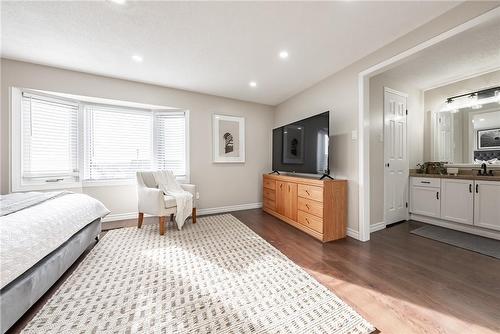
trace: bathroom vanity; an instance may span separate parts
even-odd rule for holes
[[[500,239],[500,176],[456,175],[442,175],[410,173],[410,218],[415,220],[492,238]]]

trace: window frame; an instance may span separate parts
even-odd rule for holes
[[[151,141],[153,156],[153,168],[156,168],[156,155],[155,134],[156,128],[154,122],[154,112],[169,112],[176,113],[183,112],[185,120],[185,176],[180,176],[176,179],[182,183],[190,183],[190,134],[189,130],[190,118],[190,111],[186,109],[174,109],[164,108],[158,109],[142,108],[138,107],[136,103],[129,105],[126,101],[109,100],[113,103],[108,103],[93,102],[62,97],[41,91],[14,87],[10,87],[10,115],[11,119],[9,125],[11,145],[12,149],[10,153],[11,166],[10,181],[11,192],[65,189],[74,189],[90,187],[123,186],[136,184],[135,178],[121,179],[88,180],[84,179],[88,150],[87,148],[89,131],[88,126],[88,117],[85,107],[91,105],[100,105],[126,109],[147,111],[151,113],[152,130],[151,133]],[[70,180],[53,183],[49,183],[44,181],[30,183],[26,183],[23,178],[23,167],[22,96],[23,92],[78,104],[78,125],[77,130],[78,152],[78,162],[77,166],[79,171],[77,181]]]

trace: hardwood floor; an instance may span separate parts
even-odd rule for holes
[[[379,329],[383,333],[399,334],[408,333],[500,333],[500,260],[410,234],[411,230],[424,224],[415,222],[403,223],[372,234],[370,242],[363,243],[351,238],[324,244],[265,213],[259,209],[231,213],[236,217],[339,296]],[[15,326],[9,333],[18,333],[67,277],[68,272]],[[103,223],[103,229],[137,226],[137,220]],[[144,224],[157,224],[157,218],[144,218]]]

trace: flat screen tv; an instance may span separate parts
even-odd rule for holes
[[[317,115],[277,128],[273,130],[273,161],[272,165],[273,171],[282,172],[288,172],[308,174],[329,174],[329,111]]]

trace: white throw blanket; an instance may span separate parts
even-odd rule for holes
[[[185,190],[178,184],[174,175],[171,171],[156,171],[153,175],[158,188],[162,190],[164,194],[172,196],[175,198],[177,207],[177,213],[175,218],[179,231],[181,229],[185,221],[191,213],[193,208],[193,195]]]

